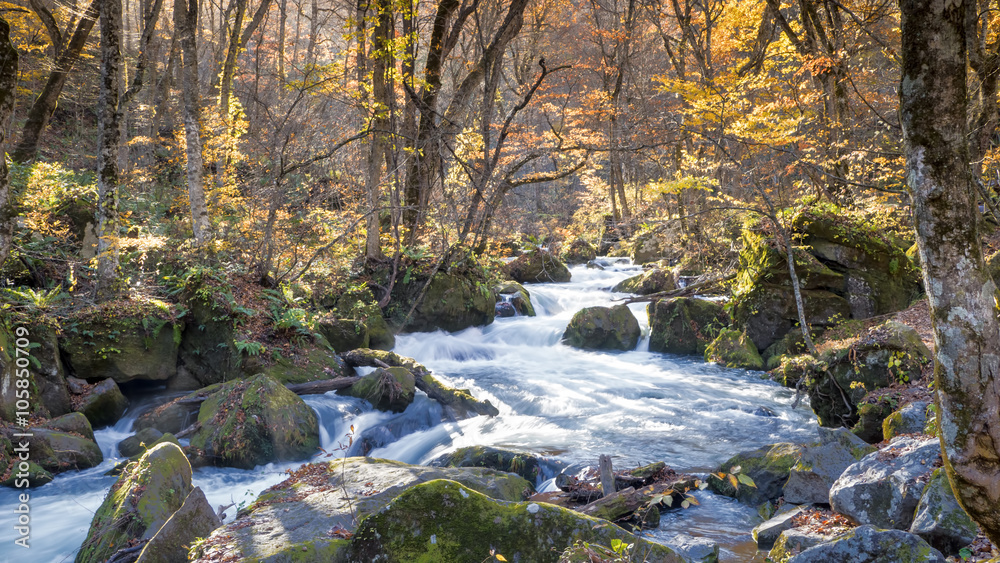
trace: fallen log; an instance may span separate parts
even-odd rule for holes
[[[681,288],[667,291],[659,292],[647,295],[628,298],[619,301],[624,304],[628,304],[642,302],[650,302],[673,297],[681,297],[690,296],[698,294],[711,293],[715,286],[720,285],[735,278],[736,273],[726,276],[718,277]]]
[[[298,395],[320,394],[349,387],[361,379],[361,377],[353,376],[351,377],[343,377],[326,380],[322,380],[296,384],[289,384],[285,387]]]

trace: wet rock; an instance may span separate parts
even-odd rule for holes
[[[200,488],[195,487],[187,496],[181,506],[152,537],[141,552],[136,563],[173,563],[179,561],[188,561],[188,548],[195,539],[207,537],[221,525],[221,521],[211,506]]]
[[[728,326],[728,317],[720,304],[702,299],[682,297],[673,299],[661,300],[651,303],[647,306],[650,328],[650,338],[649,351],[677,354],[703,354],[707,346],[722,329]]]
[[[775,545],[781,534],[793,528],[793,518],[809,508],[806,506],[794,506],[786,510],[780,512],[763,523],[755,527],[752,531],[752,536],[756,542],[759,550],[769,550]]]
[[[597,248],[592,244],[581,238],[577,238],[569,244],[565,246],[560,255],[561,260],[568,265],[583,264],[595,259],[597,256]]]
[[[131,457],[141,453],[145,450],[144,444],[147,448],[162,437],[163,433],[153,428],[146,428],[139,431],[135,434],[119,442],[118,447],[119,452],[125,457]]]
[[[499,502],[453,481],[437,480],[415,486],[401,494],[385,509],[367,518],[362,522],[344,555],[346,560],[401,562],[432,560],[442,563],[462,563],[480,560],[479,554],[493,550],[510,561],[555,562],[560,559],[560,550],[579,539],[597,544],[611,545],[612,540],[634,542],[639,551],[646,554],[649,561],[680,562],[685,560],[666,547],[638,538],[615,526],[602,526],[602,520],[587,517],[567,509],[546,504]]]
[[[53,474],[65,471],[79,469],[87,469],[99,465],[103,460],[103,454],[94,440],[75,433],[36,427],[31,430],[32,436],[25,439],[30,445],[31,461]]]
[[[185,317],[188,321],[182,334],[178,352],[178,375],[168,382],[168,387],[173,390],[195,390],[210,385],[234,379],[242,375],[242,365],[245,357],[235,346],[236,336],[234,326],[240,315],[230,311],[231,305],[225,302],[214,301],[206,295],[216,295],[214,289],[203,284],[201,280],[192,280],[181,297],[181,301],[188,311]]]
[[[216,384],[190,394],[172,400],[140,415],[133,424],[133,429],[137,431],[146,428],[154,428],[163,433],[179,433],[197,420],[197,415],[201,403],[193,400],[199,397],[204,398],[218,390],[221,384]]]
[[[393,412],[403,412],[413,401],[415,394],[415,375],[404,367],[392,367],[390,368],[378,368],[351,386],[338,392],[340,394],[360,398],[368,401],[378,410]]]
[[[41,427],[68,433],[76,434],[92,441],[96,441],[91,423],[82,413],[74,412],[43,422]]]
[[[408,331],[417,332],[438,330],[457,331],[476,326],[483,326],[492,323],[495,315],[496,296],[490,287],[474,279],[454,273],[438,272],[431,281],[423,298],[404,328]]]
[[[732,474],[737,472],[749,476],[757,487],[742,485],[736,490],[727,479],[723,480],[713,475],[708,478],[709,489],[718,494],[735,498],[741,502],[753,506],[769,501],[778,499],[783,493],[783,488],[789,477],[791,468],[799,461],[803,451],[802,446],[789,443],[780,443],[762,447],[752,451],[738,454],[720,465],[716,472]]]
[[[335,352],[340,353],[359,348],[370,348],[370,338],[368,328],[364,322],[357,319],[339,318],[329,314],[317,320],[316,327],[318,332],[325,338]]]
[[[522,255],[504,266],[504,270],[510,278],[520,283],[570,282],[571,274],[566,266],[555,257],[543,250],[535,250]]]
[[[692,536],[684,534],[677,534],[664,543],[685,560],[700,563],[717,563],[719,560],[719,553],[720,547],[718,543],[707,538]]]
[[[642,231],[635,235],[627,247],[627,251],[633,262],[640,265],[661,260],[674,261],[681,257],[680,244],[681,232],[678,224],[668,223],[657,225],[650,229]]]
[[[502,318],[506,318],[513,317],[517,315],[517,311],[513,304],[503,301],[498,301],[495,307],[495,316]]]
[[[30,460],[21,460],[17,452],[14,452],[14,447],[18,445],[17,442],[12,442],[11,438],[7,436],[5,432],[0,432],[0,486],[22,489],[26,486],[34,487],[43,485],[53,480],[53,475],[36,463]]]
[[[909,531],[921,537],[936,549],[948,555],[957,555],[959,550],[971,543],[977,537],[978,527],[957,502],[951,485],[943,468],[938,468],[933,473],[929,482],[925,488],[919,502]]]
[[[536,313],[530,299],[530,293],[520,284],[513,281],[508,281],[498,285],[494,289],[496,293],[502,296],[508,296],[506,303],[513,306],[516,312],[524,316],[535,316]],[[499,307],[501,302],[497,302]]]
[[[191,480],[192,472],[191,467],[180,448],[172,444],[163,444],[149,451],[135,464],[126,470],[113,485],[93,518],[88,534],[76,558],[77,563],[104,562],[120,549],[126,547],[131,540],[153,536],[182,504],[192,490]]]
[[[670,270],[661,268],[654,268],[620,282],[612,288],[612,292],[628,293],[632,293],[640,295],[647,295],[660,292],[671,291],[678,288],[673,274]]]
[[[914,513],[922,493],[927,478],[940,454],[940,445],[938,439],[919,439],[903,437],[893,441],[889,447],[866,456],[860,461],[848,467],[832,486],[830,493],[830,503],[834,510],[861,524],[870,524],[880,528],[908,529],[913,521]]]
[[[927,423],[927,410],[930,405],[928,401],[919,401],[905,406],[901,409],[890,414],[883,422],[883,439],[887,441],[897,436],[904,434],[917,434],[922,433]]]
[[[756,370],[764,370],[764,363],[759,354],[755,345],[750,341],[745,332],[731,329],[722,329],[717,338],[710,343],[705,350],[705,361],[719,364],[729,368]]]
[[[128,408],[128,401],[120,390],[114,379],[105,379],[92,387],[78,400],[77,409],[86,416],[93,426],[98,428],[111,425],[118,421]]]
[[[308,464],[292,472],[289,478],[265,491],[234,521],[216,530],[205,543],[198,561],[216,561],[227,557],[236,560],[286,560],[295,556],[296,560],[323,563],[333,560],[358,561],[371,559],[334,559],[334,554],[349,542],[330,534],[334,530],[355,531],[356,524],[382,509],[405,490],[417,484],[439,479],[448,479],[459,482],[473,490],[500,500],[519,501],[529,485],[523,478],[512,474],[479,468],[435,468],[373,458],[353,457],[345,460]],[[488,536],[483,532],[478,535],[479,541]],[[444,510],[434,515],[445,517]],[[427,512],[413,516],[428,517]]]
[[[252,378],[223,384],[202,403],[198,415],[199,430],[190,437],[190,448],[197,453],[198,463],[249,469],[258,465],[278,460],[294,461],[307,459],[316,453],[319,445],[318,422],[314,412],[294,393],[272,378],[265,375],[259,375]]]
[[[785,501],[794,504],[807,504],[811,503],[824,504],[829,503],[830,490],[834,483],[848,467],[858,462],[865,456],[877,450],[865,442],[845,428],[829,429],[819,427],[821,441],[817,444],[804,446],[801,458],[791,469],[788,480],[783,489]]]
[[[566,329],[563,339],[567,344],[576,348],[591,350],[618,350],[629,351],[635,349],[641,332],[638,322],[627,306],[618,305],[613,307],[590,307],[582,309],[574,315]]]
[[[534,484],[542,473],[538,457],[531,453],[484,446],[471,446],[461,448],[449,454],[444,455],[432,461],[430,465],[441,467],[483,467],[516,474],[526,479],[529,483]]]
[[[353,370],[348,367],[339,355],[335,353],[323,337],[319,336],[309,343],[297,347],[291,355],[283,356],[270,365],[254,367],[253,372],[246,375],[265,374],[284,384],[292,384],[312,382],[353,375]],[[253,363],[248,361],[244,368],[250,369]]]
[[[787,560],[790,563],[842,563],[848,561],[855,563],[897,563],[903,561],[916,563],[921,562],[945,563],[945,559],[940,552],[930,546],[918,536],[899,530],[879,530],[869,525],[863,525],[836,538],[832,541],[814,546]]]
[[[118,383],[134,380],[167,380],[176,374],[179,347],[184,324],[171,318],[172,311],[168,305],[157,302],[131,301],[125,307],[117,303],[104,305],[85,311],[66,321],[63,336],[60,345],[73,373],[87,379],[113,379]]]

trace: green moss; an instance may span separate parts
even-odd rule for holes
[[[627,306],[619,305],[612,307],[587,307],[574,314],[563,335],[563,340],[572,347],[591,350],[616,350],[629,351],[635,349],[641,332],[638,322]]]
[[[717,338],[706,347],[705,354],[705,361],[714,362],[730,368],[738,368],[754,370],[764,370],[764,363],[759,354],[755,345],[750,341],[745,332],[732,329],[723,329]]]
[[[650,326],[650,351],[678,354],[704,354],[705,348],[718,334],[722,329],[728,327],[729,319],[721,305],[707,300],[681,297],[676,299],[661,300],[648,304],[647,310]]]

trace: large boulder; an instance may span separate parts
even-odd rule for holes
[[[676,282],[672,271],[664,268],[653,268],[635,276],[626,279],[620,282],[612,288],[612,292],[631,293],[642,295],[647,295],[676,289]]]
[[[316,325],[317,330],[327,341],[336,352],[345,352],[353,349],[370,347],[370,337],[368,327],[363,321],[356,319],[339,318],[331,314],[327,314],[317,320]]]
[[[236,345],[235,325],[242,320],[242,313],[234,312],[231,297],[227,299],[224,292],[216,286],[216,280],[206,280],[199,277],[190,280],[180,300],[188,310],[186,327],[182,333],[178,353],[178,375],[167,384],[173,390],[193,390],[239,377],[242,373],[243,356]]]
[[[272,378],[262,374],[252,378],[222,384],[200,405],[198,420],[200,427],[190,438],[190,447],[201,463],[250,469],[258,465],[278,460],[304,460],[315,454],[319,446],[319,430],[316,415],[297,395]]]
[[[336,295],[328,295],[323,301],[323,305],[332,308],[338,318],[345,318],[354,319],[364,322],[369,334],[369,346],[376,349],[389,350],[395,346],[395,336],[385,319],[371,291],[366,288],[349,287],[345,289],[338,288]]]
[[[275,361],[265,364],[261,362],[245,362],[244,368],[250,370],[245,375],[265,374],[284,384],[291,384],[311,382],[353,375],[353,370],[349,368],[338,354],[334,352],[322,335],[314,337],[312,342],[305,343],[296,347],[291,354],[283,355]]]
[[[578,539],[592,543],[609,545],[615,540],[631,543],[645,556],[645,560],[667,563],[686,561],[665,546],[646,541],[603,521],[554,505],[523,502],[500,502],[452,480],[437,480],[415,486],[399,495],[387,508],[366,518],[361,524],[342,558],[347,561],[381,561],[392,562],[433,561],[443,563],[463,563],[480,560],[494,552],[509,561],[558,562],[561,550]]]
[[[27,438],[10,438],[14,442],[28,441],[29,445],[31,461],[53,474],[71,470],[86,469],[99,465],[103,460],[103,455],[99,447],[92,437],[85,436],[72,431],[35,427],[30,430],[32,436]]]
[[[334,554],[348,542],[343,539],[349,537],[359,522],[384,508],[403,491],[417,484],[439,479],[449,479],[495,499],[513,501],[521,500],[529,483],[519,476],[482,468],[443,468],[409,465],[401,462],[371,458],[354,457],[345,459],[305,465],[291,473],[289,478],[265,491],[233,521],[217,530],[203,543],[196,561],[241,560],[295,561],[325,563],[344,559],[334,559]],[[434,515],[445,517],[443,512]]]
[[[415,375],[407,369],[402,367],[391,367],[389,368],[379,368],[362,378],[351,386],[338,392],[340,394],[356,397],[366,400],[379,410],[394,412],[403,412],[413,401],[415,394]]]
[[[820,427],[819,431],[821,440],[816,444],[803,446],[801,459],[790,469],[789,477],[783,488],[783,495],[786,502],[796,504],[825,504],[829,502],[830,490],[834,483],[848,467],[861,460],[865,456],[877,450],[845,428],[831,429]]]
[[[535,316],[536,313],[530,299],[530,294],[521,284],[514,281],[508,281],[498,285],[494,289],[497,294],[514,308],[517,313],[523,316]]]
[[[758,550],[769,550],[775,545],[782,533],[787,531],[793,529],[794,525],[793,519],[809,508],[806,506],[795,506],[786,504],[780,511],[764,522],[755,527],[752,531],[751,534],[757,544]]]
[[[830,503],[834,510],[861,524],[870,524],[880,528],[908,529],[913,522],[915,510],[921,497],[927,477],[940,455],[940,442],[936,439],[920,439],[903,437],[894,440],[888,448],[865,456],[862,460],[848,467],[832,486],[830,493]]]
[[[31,400],[31,410],[36,414],[47,417],[60,415],[73,411],[71,400],[65,379],[65,373],[56,338],[55,331],[41,321],[33,325],[26,335],[18,336],[4,327],[0,327],[0,419],[15,422],[17,417],[16,412],[27,410],[17,406],[19,389],[23,393],[23,387],[18,387],[18,381],[27,382]],[[17,358],[11,355],[15,349],[23,349],[31,354],[31,360],[27,367],[22,364],[29,359],[21,355],[22,366],[17,366]],[[15,346],[19,340],[22,345]]]
[[[112,487],[94,516],[87,537],[76,557],[76,563],[97,563],[106,561],[121,548],[128,547],[130,541],[152,537],[182,505],[192,490],[191,478],[192,469],[182,450],[174,444],[162,444],[143,455],[138,462],[126,469]]]
[[[187,496],[182,505],[150,539],[140,553],[136,563],[172,563],[180,561],[187,561],[189,546],[198,538],[205,538],[221,525],[221,520],[211,506],[200,488],[195,487]]]
[[[650,303],[647,307],[650,329],[649,351],[677,354],[703,354],[707,346],[723,328],[728,326],[729,320],[722,306],[717,303],[703,299],[681,297],[672,299],[660,300]]]
[[[505,265],[504,270],[510,278],[520,283],[567,282],[571,280],[571,274],[566,266],[555,257],[546,251],[536,249],[521,256]]]
[[[741,502],[753,506],[777,499],[783,495],[783,488],[789,477],[791,469],[801,458],[803,451],[802,446],[790,443],[780,443],[761,447],[752,451],[738,454],[720,465],[716,472],[729,475],[740,474],[750,477],[756,486],[741,484],[735,489],[728,478],[721,479],[713,473],[707,480],[709,489],[718,494],[735,498]]]
[[[795,555],[815,546],[829,541],[836,537],[836,533],[826,533],[812,529],[800,528],[793,528],[782,531],[767,555],[768,563],[786,563]]]
[[[40,424],[40,427],[44,428],[78,435],[95,442],[95,437],[92,425],[86,416],[78,412],[73,412],[46,421]]]
[[[898,563],[904,561],[910,563],[945,563],[945,559],[939,551],[933,548],[918,536],[899,530],[879,530],[869,525],[863,525],[840,536],[829,542],[825,542],[810,548],[788,559],[786,563],[843,563],[849,561],[853,563]]]
[[[705,348],[705,361],[717,363],[729,368],[737,368],[755,370],[764,370],[764,363],[755,345],[750,341],[745,332],[727,328],[722,330],[716,338]]]
[[[917,506],[910,532],[919,536],[935,548],[948,555],[957,555],[960,549],[968,545],[977,537],[978,527],[958,503],[944,469],[938,468],[933,473],[923,493]]]
[[[418,306],[403,328],[408,331],[420,332],[437,330],[456,331],[475,326],[483,326],[494,322],[496,297],[490,286],[457,273],[438,272],[433,278]]]
[[[627,351],[634,350],[641,334],[641,330],[635,317],[626,305],[618,305],[613,307],[590,307],[580,310],[573,316],[564,333],[563,340],[572,347],[590,350],[620,350]]]
[[[918,401],[909,404],[889,415],[883,422],[883,439],[887,441],[897,436],[907,434],[919,434],[923,432],[928,420],[927,412],[931,402],[925,401]]]
[[[131,457],[142,453],[147,448],[161,438],[164,434],[152,427],[148,427],[137,431],[134,435],[130,436],[118,443],[118,450],[121,455],[125,457]]]
[[[431,462],[431,466],[450,467],[482,467],[517,474],[534,484],[542,473],[538,457],[531,453],[485,446],[468,446],[444,455]]]
[[[597,258],[597,248],[592,244],[581,238],[577,238],[563,248],[560,254],[561,260],[566,264],[572,265],[577,264],[584,264]]]
[[[114,424],[119,420],[128,408],[129,403],[114,379],[109,378],[101,381],[87,389],[82,395],[77,397],[76,404],[77,410],[85,415],[92,425],[98,428]]]
[[[674,261],[681,257],[680,240],[681,235],[679,222],[671,222],[657,225],[650,229],[641,231],[635,235],[627,245],[627,254],[635,264],[644,264],[661,260]]]
[[[136,379],[161,381],[169,379],[177,373],[178,353],[184,326],[171,306],[163,302],[131,300],[125,303],[116,302],[92,307],[70,317],[63,324],[62,350],[72,372],[78,377],[88,379],[114,379],[118,384]]]
[[[23,489],[25,487],[36,487],[49,483],[54,479],[52,474],[33,461],[29,460],[23,460],[19,458],[20,451],[15,451],[15,448],[21,449],[22,445],[8,437],[7,431],[0,431],[0,486]]]

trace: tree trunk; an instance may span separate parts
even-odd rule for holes
[[[388,113],[390,108],[391,76],[390,71],[395,67],[391,41],[393,37],[393,21],[394,17],[392,3],[384,0],[376,0],[370,5],[375,9],[376,24],[373,30],[371,49],[369,51],[372,73],[372,99],[370,107],[372,129],[369,139],[366,181],[367,202],[370,212],[367,220],[365,260],[370,261],[380,260],[383,256],[380,240],[380,214],[378,210],[380,199],[380,187],[382,183],[382,165],[388,144],[387,138],[391,125]]]
[[[98,107],[98,153],[97,170],[98,200],[97,217],[98,229],[96,298],[100,301],[110,299],[120,291],[120,273],[118,252],[119,220],[118,199],[119,181],[118,154],[121,133],[120,126],[119,91],[121,79],[122,17],[121,0],[100,0],[101,62]]]
[[[10,28],[8,22],[0,15],[0,268],[4,264],[11,248],[14,226],[14,209],[13,198],[9,188],[8,169],[5,156],[6,135],[11,117],[13,113],[18,73],[18,53],[11,42],[10,37]]]
[[[997,289],[986,268],[982,254],[968,155],[966,115],[966,37],[964,23],[966,8],[962,3],[939,0],[904,0],[900,2],[902,37],[902,79],[900,89],[900,109],[908,183],[913,199],[918,246],[935,334],[935,385],[938,423],[946,470],[959,502],[995,544],[1000,545],[1000,422],[1000,324],[997,317]]]
[[[70,43],[56,61],[53,69],[42,91],[34,102],[28,113],[26,122],[19,143],[11,154],[12,161],[21,163],[28,162],[34,159],[37,152],[40,137],[56,107],[57,102],[71,70],[79,58],[86,44],[87,39],[98,17],[98,0],[93,0],[79,21]]]
[[[236,11],[235,20],[231,32],[225,61],[223,65],[219,101],[221,118],[227,123],[229,119],[229,102],[233,80],[235,73],[237,56],[242,45],[240,41],[247,4],[247,0],[236,0]]]
[[[211,228],[203,183],[203,167],[202,146],[200,136],[200,108],[196,35],[198,8],[198,0],[175,0],[174,8],[175,30],[179,37],[182,63],[180,76],[182,84],[187,164],[187,178],[193,233],[196,245],[200,246],[211,237]]]

